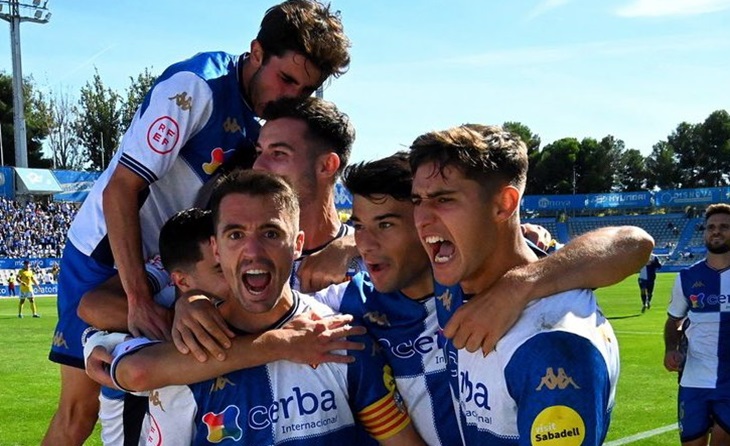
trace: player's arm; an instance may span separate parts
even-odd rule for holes
[[[359,255],[355,244],[354,235],[351,234],[334,240],[321,251],[306,257],[299,268],[297,273],[300,279],[300,287],[302,292],[314,292],[322,289],[332,284],[340,283],[346,280],[348,268],[353,259]]]
[[[664,328],[664,338],[665,348],[664,365],[667,370],[674,372],[678,371],[684,359],[683,355],[679,350],[679,345],[683,333],[679,329],[683,319],[687,314],[689,310],[689,306],[683,292],[681,278],[681,274],[676,277],[673,287],[670,304],[668,311],[668,316]]]
[[[516,267],[509,271],[489,289],[471,298],[469,302],[456,311],[444,329],[444,335],[452,339],[455,347],[475,351],[480,348],[486,353],[492,350],[498,341],[515,322],[529,301],[572,289],[605,287],[617,283],[635,272],[646,263],[654,245],[653,239],[646,231],[634,226],[600,228],[575,238],[555,253],[534,262]]]
[[[606,435],[614,399],[615,383],[618,377],[618,355],[609,356],[609,365],[599,350],[587,339],[569,332],[555,331],[547,333],[538,334],[519,347],[509,361],[504,370],[508,390],[517,405],[517,423],[520,445],[560,443],[561,438],[571,438],[575,444],[590,446],[601,446]]]
[[[136,391],[148,390],[170,385],[190,384],[219,376],[236,370],[253,367],[279,360],[285,360],[305,364],[317,364],[325,362],[347,363],[354,361],[353,357],[341,354],[342,350],[362,350],[362,344],[346,340],[347,336],[363,334],[365,329],[346,325],[352,320],[351,316],[341,315],[318,320],[297,319],[284,328],[270,331],[256,335],[238,336],[231,340],[231,347],[225,360],[200,362],[190,355],[181,354],[172,343],[166,342],[147,345],[118,359],[113,368],[114,376],[119,386],[125,389]],[[89,345],[87,371],[92,378],[105,385],[112,383],[107,369],[113,359],[108,352],[109,346],[100,338],[94,338],[93,343]],[[93,336],[110,336],[101,334]]]
[[[128,301],[129,309],[127,317],[130,332],[137,336],[143,335],[158,339],[170,339],[170,325],[169,317],[164,308],[154,303],[143,264],[140,218],[138,196],[149,185],[144,179],[120,163],[114,171],[108,184],[103,193],[103,208],[108,231],[108,236],[117,269]]]
[[[84,294],[78,306],[77,313],[80,318],[90,325],[96,328],[112,332],[128,332],[127,322],[128,304],[119,275],[114,275],[102,284]]]

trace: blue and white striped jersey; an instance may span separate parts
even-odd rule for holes
[[[377,346],[383,352],[392,368],[399,391],[405,401],[416,430],[429,445],[459,445],[462,441],[450,391],[443,352],[437,344],[438,336],[435,302],[433,294],[420,300],[414,300],[400,293],[381,293],[376,290],[367,273],[358,273],[349,282],[329,287],[317,293],[314,298],[340,312],[353,315],[356,321],[366,327],[370,336],[377,340]]]
[[[619,372],[619,357],[618,344],[610,325],[600,311],[593,293],[587,290],[574,290],[532,302],[523,312],[517,323],[498,343],[495,350],[485,357],[480,350],[474,353],[455,349],[452,343],[441,338],[449,361],[448,365],[453,391],[458,397],[458,406],[466,445],[601,445],[608,429]],[[458,286],[448,288],[436,286],[436,299],[439,323],[443,326],[455,311],[468,300]]]
[[[107,237],[107,228],[103,213],[102,193],[119,163],[130,169],[150,185],[141,195],[140,219],[142,230],[143,255],[147,257],[158,252],[158,238],[161,227],[175,212],[192,207],[198,190],[211,177],[218,167],[238,150],[252,150],[258,136],[260,125],[253,112],[244,101],[239,79],[239,74],[242,57],[219,52],[201,53],[167,68],[144,99],[109,166],[96,182],[73,222],[68,233],[69,239],[78,250],[106,265],[114,264]]]
[[[710,267],[704,259],[680,272],[675,281],[668,313],[673,317],[678,318],[689,317],[690,325],[686,332],[688,347],[684,369],[680,383],[683,387],[706,388],[727,388],[730,384],[730,344],[724,340],[730,338],[730,269],[718,271]]]
[[[323,363],[316,367],[280,361],[227,374],[214,379],[187,386],[169,386],[150,392],[150,429],[147,440],[147,445],[206,445],[210,444],[231,445],[245,444],[258,445],[312,445],[375,444],[373,439],[385,439],[401,431],[410,421],[402,401],[395,388],[392,374],[382,355],[374,353],[371,342],[365,336],[362,340],[371,346],[364,351],[350,352],[358,358],[353,364]],[[294,302],[290,311],[273,328],[281,327],[297,315],[312,309],[324,317],[332,311],[309,296],[294,292]],[[123,343],[115,351],[125,352],[113,361],[112,372],[114,377],[119,359],[135,349],[126,350]]]

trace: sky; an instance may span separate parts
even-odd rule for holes
[[[328,84],[323,95],[350,116],[358,132],[351,160],[360,161],[380,158],[407,147],[419,134],[467,123],[497,124],[518,120],[540,136],[543,146],[563,137],[601,137],[611,134],[648,156],[654,143],[666,138],[681,122],[700,123],[713,111],[730,107],[730,0],[331,0],[332,8],[341,11],[343,24],[352,41],[350,71]],[[21,26],[23,76],[32,75],[38,88],[47,93],[66,92],[75,98],[97,69],[105,85],[121,92],[145,67],[158,74],[169,65],[201,51],[245,52],[256,34],[263,13],[276,0],[124,0],[49,0],[50,21],[43,25],[25,22]],[[0,26],[8,30],[0,42],[0,70],[12,73],[9,27],[4,21]]]

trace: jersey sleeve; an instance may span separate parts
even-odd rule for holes
[[[314,299],[323,304],[326,305],[336,312],[341,312],[341,306],[344,294],[349,282],[345,282],[343,283],[331,285],[317,292],[313,295]]]
[[[689,310],[689,305],[687,299],[684,294],[682,283],[681,274],[677,274],[671,293],[671,298],[668,310],[668,314],[672,317],[679,319],[685,317]]]
[[[365,349],[361,351],[349,351],[357,359],[348,366],[348,386],[350,402],[353,411],[360,423],[373,438],[380,441],[390,438],[400,432],[410,424],[410,419],[402,398],[397,390],[392,370],[374,342],[365,334],[352,339],[365,344]]]
[[[596,347],[587,339],[569,332],[554,331],[539,334],[529,339],[516,350],[504,370],[508,392],[515,401],[517,408],[517,424],[520,445],[547,444],[552,440],[572,438],[571,444],[602,445],[610,420],[610,406],[611,384],[606,362]]]
[[[135,116],[120,145],[121,158],[119,162],[150,184],[162,177],[169,171],[183,146],[205,126],[212,113],[212,91],[205,81],[191,72],[179,72],[156,84],[148,94],[148,98]]]
[[[169,386],[150,392],[149,401],[150,428],[145,442],[148,446],[171,445],[192,445],[195,435],[195,417],[197,413],[197,406],[192,392],[188,386]]]

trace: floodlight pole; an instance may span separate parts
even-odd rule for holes
[[[26,131],[22,82],[22,72],[20,38],[20,22],[27,21],[44,24],[48,22],[50,15],[46,7],[47,1],[41,6],[39,0],[34,0],[32,4],[21,4],[19,0],[5,0],[0,2],[0,18],[10,23],[10,32],[13,74],[12,84],[13,94],[13,105],[15,160],[16,167],[28,167]],[[24,15],[28,10],[33,10],[33,16]],[[7,5],[8,11],[4,10]]]

